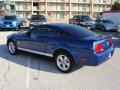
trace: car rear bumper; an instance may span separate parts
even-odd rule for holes
[[[96,66],[101,64],[110,59],[113,55],[114,51],[114,47],[111,47],[110,49],[102,53],[96,54],[91,54],[93,53],[89,54],[84,54],[84,56],[82,55],[83,56],[80,55],[78,59],[79,63],[79,65],[86,66]]]

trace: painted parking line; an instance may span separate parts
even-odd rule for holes
[[[30,56],[28,56],[27,69],[27,75],[26,84],[26,88],[29,90],[30,88]]]

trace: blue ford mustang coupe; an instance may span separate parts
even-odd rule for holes
[[[112,37],[108,36],[100,35],[93,32],[85,28],[79,26],[67,24],[43,24],[45,25],[40,25],[26,32],[22,33],[18,33],[10,35],[7,38],[7,45],[10,53],[13,55],[18,53],[18,51],[24,51],[42,55],[53,57],[55,60],[56,65],[59,70],[65,73],[70,72],[73,68],[74,67],[79,65],[86,66],[84,65],[94,66],[98,65],[104,62],[112,57],[114,50],[114,46],[112,42]]]

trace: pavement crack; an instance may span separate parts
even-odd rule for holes
[[[8,64],[7,69],[5,73],[3,75],[5,81],[5,83],[6,81],[8,86],[10,82],[9,81],[7,77],[7,75],[10,70],[10,64],[8,60]],[[6,85],[5,85],[0,89],[3,90],[4,89]]]
[[[7,75],[10,70],[10,64],[8,60],[8,66],[7,70],[4,74],[4,78],[7,83],[9,84],[9,80],[7,79]]]

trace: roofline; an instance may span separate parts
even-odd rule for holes
[[[103,11],[103,13],[120,13],[120,10],[110,10],[108,11]]]

